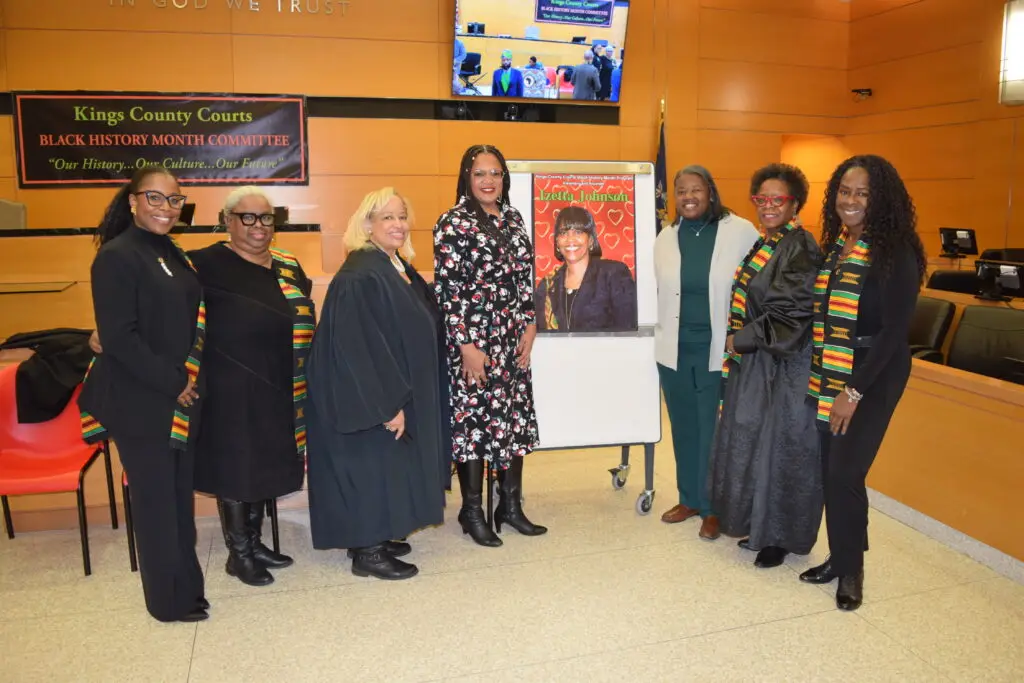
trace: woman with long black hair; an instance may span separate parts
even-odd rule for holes
[[[829,182],[823,206],[822,250],[826,257],[815,286],[814,350],[809,395],[816,401],[825,489],[825,513],[831,557],[823,564],[800,574],[801,581],[820,584],[839,579],[836,597],[837,608],[854,611],[862,604],[864,552],[867,548],[868,504],[865,481],[908,380],[912,362],[907,335],[927,261],[917,231],[914,205],[896,169],[884,158],[868,155],[849,158],[836,169]]]
[[[148,612],[160,621],[199,621],[207,618],[202,572],[196,554],[193,489],[194,451],[204,378],[200,366],[205,333],[205,313],[202,290],[189,257],[169,236],[185,202],[176,178],[161,166],[140,168],[112,200],[98,229],[99,250],[91,268],[93,306],[103,350],[91,366],[79,402],[83,412],[83,434],[87,441],[113,439],[130,482],[143,588]]]
[[[452,436],[451,451],[457,466],[462,498],[459,522],[476,543],[493,548],[503,543],[487,524],[482,509],[483,463],[496,463],[500,469],[501,490],[495,521],[499,533],[504,523],[525,535],[541,535],[548,529],[530,522],[520,505],[523,459],[539,442],[533,401],[530,356],[536,333],[532,278],[533,248],[520,213],[509,203],[510,177],[505,159],[496,147],[476,144],[466,151],[460,163],[456,206],[440,216],[434,228],[435,290],[446,326],[449,369]]]

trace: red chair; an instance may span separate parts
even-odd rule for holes
[[[85,576],[91,574],[83,480],[86,472],[102,452],[104,458],[112,527],[118,528],[109,443],[87,444],[82,440],[80,414],[77,401],[81,388],[76,389],[69,404],[59,416],[47,422],[34,424],[22,424],[18,423],[15,390],[16,364],[0,369],[0,492],[7,535],[14,539],[14,530],[7,496],[65,492],[76,492],[82,550]]]

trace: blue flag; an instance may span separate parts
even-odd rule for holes
[[[656,234],[668,221],[668,206],[665,132],[664,115],[660,120],[659,145],[655,166],[655,188],[656,210]]]

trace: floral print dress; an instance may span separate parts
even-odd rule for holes
[[[528,325],[535,323],[532,278],[533,249],[521,215],[516,209],[509,207],[489,226],[483,226],[463,198],[458,205],[441,216],[434,228],[435,290],[445,323],[451,402],[452,456],[458,463],[482,458],[507,470],[513,456],[525,456],[537,445],[538,435],[533,399],[531,371],[519,369],[516,360],[516,348]],[[473,343],[489,356],[485,386],[469,385],[462,375],[461,344]]]

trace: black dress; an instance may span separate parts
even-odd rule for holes
[[[400,277],[386,255],[373,248],[351,252],[330,285],[308,362],[309,499],[312,540],[315,548],[361,548],[405,536],[417,529],[443,522],[443,491],[439,464],[442,460],[437,351],[437,321],[415,290]],[[401,410],[405,412],[406,438],[398,439],[382,426]]]
[[[207,334],[202,367],[206,377],[207,389],[203,411],[203,424],[197,444],[196,489],[226,499],[256,502],[294,492],[301,487],[304,474],[304,459],[296,448],[293,400],[293,312],[280,287],[274,270],[245,260],[221,242],[190,253],[204,289],[207,311]],[[300,267],[295,274],[303,294],[308,297],[313,286]]]
[[[578,290],[574,294],[565,290],[566,267],[562,266],[539,282],[535,294],[538,331],[561,332],[631,331],[637,330],[637,296],[635,283],[628,268],[624,263],[592,256]]]
[[[731,361],[725,386],[721,414],[712,451],[709,477],[712,508],[719,518],[722,532],[733,537],[749,536],[749,547],[756,551],[772,545],[799,554],[808,554],[816,541],[822,513],[823,493],[813,407],[805,400],[811,362],[814,285],[820,264],[819,250],[811,234],[798,227],[783,238],[762,270],[750,279],[747,289],[746,322],[733,338],[734,348],[742,355],[739,364]]]

